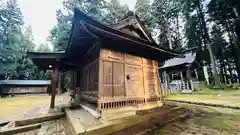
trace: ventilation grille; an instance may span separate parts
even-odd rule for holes
[[[128,100],[122,101],[108,102],[100,103],[100,106],[101,110],[114,108],[118,108],[131,106],[136,105],[144,104],[148,102],[153,102],[160,101],[160,97],[156,97],[154,98],[142,99],[138,99]]]

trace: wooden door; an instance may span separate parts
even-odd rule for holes
[[[115,62],[113,64],[113,97],[116,98],[121,98],[125,96],[125,92],[124,77],[124,64]]]
[[[101,67],[102,65],[102,78],[101,87],[102,85],[100,95],[102,99],[105,99],[112,98],[113,94],[113,69],[112,62],[103,61]]]
[[[125,92],[124,77],[124,65],[121,63],[113,62],[103,61],[103,77],[101,85],[102,85],[101,94],[102,98],[105,99],[114,97],[115,98],[120,98],[125,96]]]
[[[143,85],[143,84],[142,67],[138,66],[126,65],[125,77],[126,81],[126,93],[127,97],[139,97],[144,96]]]

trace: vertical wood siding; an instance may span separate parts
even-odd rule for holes
[[[34,94],[47,93],[47,86],[2,86],[2,88],[0,94]]]
[[[144,103],[148,101],[156,101],[160,100],[159,95],[160,95],[159,90],[160,84],[159,86],[158,66],[157,61],[151,60],[136,56],[108,50],[106,49],[101,49],[100,54],[100,59],[101,63],[100,68],[101,79],[99,93],[100,91],[99,97],[101,109],[108,108],[114,108],[117,106],[123,106],[136,104],[140,104]]]
[[[80,72],[81,78],[79,81],[80,81],[80,90],[78,90],[78,94],[80,95],[80,99],[97,103],[98,93],[99,75],[99,51],[100,51],[98,47],[96,46],[94,46],[94,47],[90,49],[88,53],[86,54],[82,64],[80,66],[77,72]]]
[[[113,97],[116,98],[121,98],[125,96],[124,80],[124,64],[120,63],[113,63]]]

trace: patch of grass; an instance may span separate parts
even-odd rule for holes
[[[13,97],[10,97],[0,98],[0,104],[2,109],[1,109],[0,113],[0,117],[7,117],[16,113],[20,114],[23,110],[30,109],[35,106],[45,103],[48,103],[50,100],[50,96],[17,96]]]
[[[208,95],[212,95],[225,94],[240,94],[240,90],[224,89],[226,90],[212,89],[204,88],[206,89],[198,90],[197,89],[196,94],[203,94],[204,96],[204,94]]]
[[[170,99],[175,99],[179,100],[194,101],[202,101],[212,103],[232,105],[239,105],[240,107],[240,94],[240,90],[217,90],[207,89],[208,88],[201,90],[195,92],[197,93],[193,94],[178,94],[170,95],[165,98]],[[235,95],[239,95],[239,96],[233,96]]]

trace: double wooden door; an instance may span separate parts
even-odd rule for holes
[[[143,80],[142,67],[140,66],[135,66],[122,63],[106,61],[102,61],[102,75],[101,90],[100,94],[102,99],[114,98],[133,97],[137,97],[142,96],[144,95]]]
[[[100,91],[101,98],[105,99],[112,98],[120,98],[125,96],[125,91],[124,74],[124,64],[120,63],[105,61],[103,61],[102,64],[102,74],[101,93]]]

